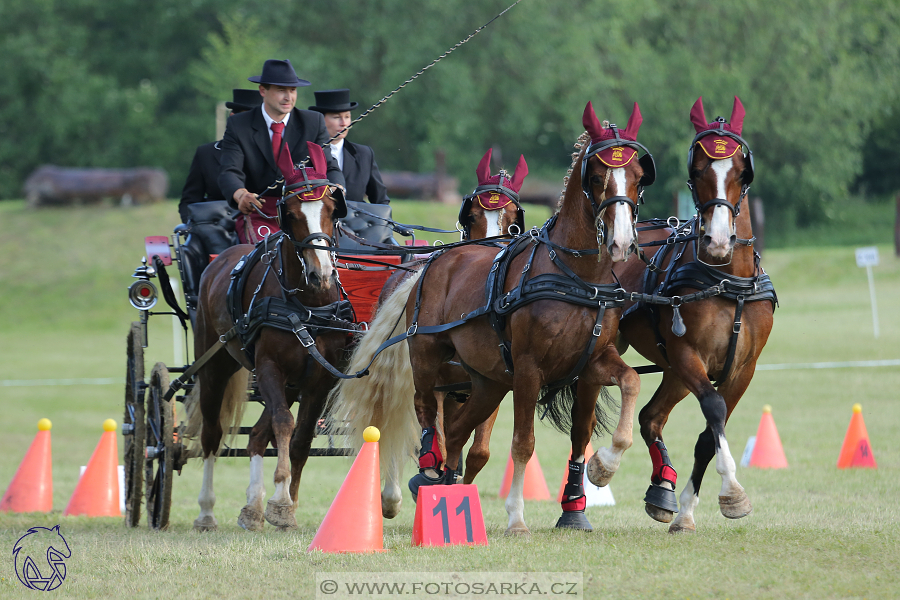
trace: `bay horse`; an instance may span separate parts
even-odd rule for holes
[[[382,496],[384,514],[384,503],[400,503],[398,482],[405,457],[414,455],[419,444],[419,472],[409,483],[414,495],[420,485],[452,484],[462,448],[474,429],[491,415],[512,389],[515,419],[511,453],[515,471],[506,504],[509,535],[530,533],[524,521],[524,469],[534,450],[533,419],[539,397],[554,425],[570,434],[573,458],[557,527],[592,529],[584,514],[585,500],[582,479],[586,465],[584,451],[593,432],[602,424],[605,416],[596,401],[604,385],[618,385],[622,393],[621,410],[610,448],[601,448],[587,463],[588,478],[597,485],[606,485],[618,468],[622,455],[632,442],[633,409],[640,385],[639,375],[622,361],[613,345],[623,296],[611,273],[612,262],[625,260],[634,248],[634,215],[644,186],[652,183],[656,173],[649,153],[637,160],[638,150],[647,150],[635,140],[642,119],[636,103],[626,130],[601,126],[589,102],[581,119],[593,142],[582,149],[557,213],[539,230],[535,229],[500,250],[479,246],[463,246],[434,254],[427,265],[400,285],[378,313],[370,330],[351,357],[350,371],[368,369],[369,377],[341,381],[335,393],[338,413],[347,417],[353,430],[375,424],[389,444],[380,448],[386,483]],[[446,426],[446,462],[434,440],[437,406],[434,388],[440,367],[457,356],[472,381],[471,395]],[[394,330],[405,313],[405,339],[376,356],[376,349]]]
[[[638,261],[617,264],[613,270],[627,290],[642,289],[647,296],[667,297],[669,304],[628,303],[619,327],[621,352],[629,345],[662,369],[662,382],[639,416],[641,436],[649,448],[653,465],[650,488],[645,498],[645,509],[654,520],[671,524],[669,532],[694,532],[693,512],[698,503],[703,474],[714,455],[722,483],[719,495],[720,512],[733,520],[751,513],[752,505],[735,475],[735,464],[724,432],[726,422],[750,383],[759,356],[771,331],[776,297],[769,278],[759,266],[760,256],[751,248],[754,240],[749,210],[740,210],[754,176],[752,152],[741,136],[745,110],[736,96],[729,123],[722,118],[707,123],[701,97],[694,105],[689,115],[697,133],[688,151],[688,183],[698,215],[676,228],[653,224],[638,228],[640,244],[657,246],[648,266]],[[675,500],[676,475],[663,442],[663,429],[672,410],[689,392],[695,394],[708,425],[696,441],[693,471],[680,496],[681,513]]]
[[[477,240],[505,235],[516,236],[524,232],[524,210],[521,206],[518,194],[528,173],[527,163],[521,154],[512,176],[502,169],[497,175],[491,175],[490,164],[493,150],[489,148],[481,159],[475,170],[478,184],[472,193],[463,198],[458,217],[458,227],[461,232],[461,241]],[[468,397],[469,376],[456,360],[443,364],[437,382],[439,387],[453,388],[453,391],[435,391],[438,401],[438,422],[442,423],[453,416],[461,403],[465,402]],[[466,466],[463,473],[463,483],[470,484],[490,458],[489,440],[491,432],[499,411],[499,406],[486,421],[475,428],[472,443],[466,456]],[[409,271],[397,271],[388,279],[379,296],[377,307],[381,307],[399,285],[409,277]],[[437,427],[441,455],[446,454],[442,427]],[[384,508],[399,509],[398,503],[384,503]],[[387,512],[385,518],[393,518],[397,512]]]
[[[251,433],[248,445],[251,473],[246,504],[237,522],[246,529],[261,530],[264,519],[283,529],[296,527],[294,515],[300,478],[327,395],[336,378],[313,357],[316,353],[332,364],[339,364],[352,325],[352,308],[342,296],[328,244],[333,243],[334,220],[346,214],[343,191],[327,182],[325,157],[320,145],[308,143],[311,166],[285,173],[285,194],[277,204],[279,233],[267,237],[255,247],[246,245],[233,246],[214,259],[201,278],[195,339],[195,356],[203,358],[208,351],[213,355],[198,371],[194,394],[198,395],[202,427],[200,437],[204,462],[202,485],[198,501],[201,510],[193,528],[203,531],[218,528],[214,515],[213,470],[225,426],[247,396],[247,371],[254,370],[266,409]],[[278,452],[273,495],[264,506],[263,453],[273,435]],[[296,428],[290,408],[296,399],[300,401]]]

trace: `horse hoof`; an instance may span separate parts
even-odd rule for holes
[[[281,526],[277,527],[277,531],[282,532],[290,532],[295,531],[299,528],[296,524],[292,526]]]
[[[388,519],[392,519],[396,517],[399,513],[400,508],[402,502],[386,501],[384,497],[382,499],[382,517]]]
[[[193,529],[199,532],[216,531],[218,526],[217,521],[214,516],[206,516],[204,517],[195,519],[193,525]]]
[[[657,507],[648,503],[645,503],[645,512],[656,521],[663,523],[670,523],[674,518],[674,512]]]
[[[556,528],[566,528],[591,532],[593,529],[591,524],[585,515],[583,511],[563,511],[561,516],[556,524]]]
[[[530,537],[531,535],[531,531],[524,524],[520,523],[509,527],[505,532],[505,536]]]
[[[733,497],[725,496],[719,496],[720,511],[726,518],[733,519],[739,519],[752,513],[752,506],[745,492],[742,489],[739,494]]]
[[[238,518],[237,522],[239,526],[248,531],[262,531],[264,528],[264,516],[260,511],[249,506],[243,507]]]
[[[281,528],[296,528],[297,526],[294,515],[293,504],[280,505],[269,501],[266,508],[265,515],[265,519],[274,526]]]
[[[618,464],[611,468],[602,461],[599,455],[607,449],[601,447],[589,460],[586,469],[587,475],[590,482],[599,487],[603,487],[607,485],[617,470]]]
[[[428,475],[421,471],[411,478],[408,483],[408,487],[412,495],[413,502],[416,502],[419,488],[425,486],[440,485],[446,483],[445,477],[442,475],[435,478]]]
[[[695,533],[696,530],[694,521],[692,517],[687,517],[682,519],[677,519],[673,522],[671,524],[668,531],[670,534],[689,533]]]

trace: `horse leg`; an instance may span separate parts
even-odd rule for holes
[[[555,527],[589,531],[593,531],[592,525],[585,515],[586,499],[584,488],[585,460],[584,452],[597,422],[595,411],[596,402],[601,386],[589,383],[585,380],[579,380],[575,387],[576,398],[571,410],[571,421],[572,425],[570,433],[571,453],[568,463],[568,473],[561,503],[562,513]],[[601,461],[592,457],[592,462],[600,463]]]
[[[621,397],[620,413],[617,426],[612,435],[610,448],[600,447],[591,458],[587,466],[588,479],[599,488],[607,485],[619,467],[622,455],[633,443],[632,436],[634,412],[637,397],[640,391],[640,376],[623,362],[614,346],[610,345],[604,349],[600,363],[604,377],[601,381],[607,381],[620,387]],[[596,399],[599,394],[599,388],[586,388],[582,398],[582,379],[578,383],[578,391],[577,396],[579,405],[590,406],[592,419]],[[588,429],[585,445],[580,447],[582,454],[592,431]],[[573,460],[575,457],[575,441],[573,437]]]
[[[402,492],[400,483],[402,474],[402,465],[398,459],[392,458],[386,471],[385,476],[385,482],[381,496],[383,517],[391,519],[398,515],[402,501]]]
[[[410,346],[410,357],[415,388],[414,403],[416,417],[422,431],[419,455],[419,472],[409,480],[408,486],[415,502],[419,487],[455,482],[446,480],[453,477],[453,473],[444,468],[444,457],[440,448],[437,425],[438,400],[433,389],[442,363],[440,347],[430,336],[416,336]]]
[[[238,525],[248,531],[259,531],[264,529],[265,491],[263,468],[263,459],[265,450],[273,436],[271,417],[267,409],[263,411],[250,433],[247,447],[250,458],[250,481],[246,493],[247,503],[241,510],[238,520]]]
[[[490,456],[490,451],[489,444],[491,433],[499,412],[499,407],[482,423],[475,428],[473,443],[467,454],[465,464],[466,466],[463,481],[466,484],[471,484],[488,461]]]
[[[708,425],[705,431],[700,434],[695,449],[695,462],[691,477],[680,497],[682,512],[670,527],[670,533],[683,532],[692,532],[696,529],[692,513],[699,502],[699,493],[704,473],[713,456],[716,456],[716,470],[722,479],[722,486],[719,493],[720,510],[724,517],[735,519],[744,517],[752,512],[752,506],[745,491],[736,479],[736,468],[724,432],[724,426],[737,403],[749,385],[754,371],[755,364],[745,367],[735,379],[725,382],[720,388],[707,396],[706,405],[701,398],[701,408],[706,416],[707,409],[716,417],[721,419],[720,435],[716,433],[714,422],[707,416]]]
[[[226,353],[220,353],[211,360],[202,371],[198,379],[200,390],[200,406],[203,422],[200,436],[204,459],[203,476],[198,502],[201,511],[193,524],[193,529],[197,531],[212,531],[217,529],[218,524],[213,512],[215,501],[213,475],[216,456],[223,433],[222,426],[219,419],[229,380],[239,371],[239,366]]]
[[[296,426],[290,442],[290,450],[291,472],[290,493],[295,511],[299,504],[299,487],[303,469],[309,458],[311,444],[315,437],[319,419],[322,417],[328,393],[335,380],[329,376],[323,376],[312,390],[303,393],[300,399]]]
[[[293,504],[289,491],[291,479],[289,455],[290,440],[294,427],[294,419],[288,407],[285,396],[285,380],[282,372],[267,355],[257,359],[257,378],[260,394],[265,399],[266,410],[270,413],[273,431],[278,451],[277,463],[274,475],[275,490],[272,497],[268,500],[264,515],[266,520],[271,524],[278,527],[296,527],[293,511]],[[262,355],[258,345],[257,350],[258,357]]]
[[[640,411],[639,420],[642,438],[648,447],[653,463],[650,486],[645,496],[645,510],[650,517],[659,522],[668,523],[672,521],[678,508],[674,492],[677,481],[677,474],[670,461],[663,440],[662,431],[674,406],[688,394],[688,390],[680,379],[670,370],[665,370],[661,383],[646,406]]]
[[[540,383],[536,374],[540,372],[535,364],[517,360],[514,381],[513,399],[514,403],[514,426],[511,453],[514,469],[510,491],[505,503],[508,516],[508,526],[505,535],[531,535],[524,521],[524,478],[526,465],[534,453],[534,416],[536,404],[540,389]]]

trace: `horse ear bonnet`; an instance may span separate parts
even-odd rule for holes
[[[637,102],[634,103],[632,113],[624,130],[620,130],[613,125],[607,128],[602,127],[595,113],[591,102],[588,102],[584,110],[582,122],[591,139],[591,146],[587,155],[595,154],[602,163],[609,167],[615,168],[622,167],[630,163],[639,154],[639,149],[643,149],[647,153],[639,158],[638,161],[644,173],[638,185],[648,186],[655,182],[656,174],[655,164],[651,154],[641,145],[636,140],[642,121],[642,116]],[[595,145],[599,145],[603,148],[596,152],[593,151]],[[622,140],[622,145],[615,144],[614,140]]]
[[[742,183],[747,186],[752,182],[754,175],[753,155],[748,145],[741,136],[745,110],[739,98],[735,96],[730,122],[726,122],[723,118],[719,117],[713,122],[708,122],[703,108],[702,97],[698,98],[690,111],[690,119],[695,128],[697,134],[689,150],[688,161],[688,173],[691,169],[695,150],[698,146],[711,159],[724,159],[732,156],[743,147],[747,152],[742,151],[745,161],[745,169],[742,175]]]
[[[327,194],[329,183],[327,176],[327,163],[323,149],[319,144],[312,142],[306,142],[310,161],[306,167],[294,168],[292,172],[285,175],[285,187],[286,191],[296,190],[305,186],[310,189],[299,194],[299,199],[304,202],[320,200]],[[332,216],[333,220],[347,216],[347,209],[343,191],[337,187],[332,196],[335,202],[335,206]]]

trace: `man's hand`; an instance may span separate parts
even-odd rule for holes
[[[241,188],[236,190],[233,197],[240,211],[244,214],[250,214],[253,210],[254,205],[258,208],[262,209],[263,203],[245,188]]]

